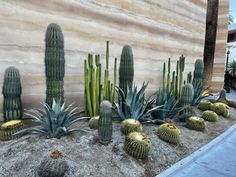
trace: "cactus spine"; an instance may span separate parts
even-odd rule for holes
[[[112,106],[110,102],[106,100],[102,102],[100,106],[100,116],[98,122],[98,134],[99,140],[101,144],[108,144],[112,139]]]
[[[51,106],[54,98],[56,101],[60,100],[62,104],[64,101],[64,87],[63,89],[64,83],[65,66],[64,51],[64,39],[62,31],[59,25],[52,23],[50,24],[49,24],[47,28],[45,42],[46,46],[45,53],[45,64],[46,84],[47,88],[46,93],[46,103]]]
[[[109,78],[109,43],[107,40],[106,47],[106,64],[104,72],[104,81],[102,85],[101,72],[102,68],[101,67],[100,59],[100,55],[95,55],[95,58],[92,54],[88,54],[88,58],[84,62],[84,81],[85,85],[84,89],[85,95],[84,93],[85,106],[86,114],[91,117],[94,117],[99,115],[99,107],[100,103],[104,100],[108,100],[113,104],[114,104],[116,97],[116,93],[115,89],[117,77],[117,60],[115,57],[114,64],[114,79],[112,84]],[[94,57],[95,59],[95,63],[94,61]]]
[[[15,119],[21,119],[23,112],[22,113],[21,94],[22,90],[20,78],[20,74],[18,69],[14,67],[9,67],[5,70],[4,79],[2,92],[4,99],[3,106],[3,110],[4,122],[6,122]]]
[[[123,48],[121,56],[119,71],[119,86],[124,92],[126,96],[127,88],[129,88],[127,87],[132,88],[133,83],[134,71],[133,55],[131,46],[127,45],[126,44]]]

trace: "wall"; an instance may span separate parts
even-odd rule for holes
[[[216,39],[216,43],[215,54],[213,70],[212,83],[212,89],[217,90],[222,89],[224,84],[224,79],[225,61],[226,56],[227,40],[228,29],[229,9],[229,0],[219,0],[218,22],[218,26]]]
[[[48,24],[52,22],[57,23],[61,26],[64,34],[65,42],[66,73],[65,82],[65,95],[68,102],[75,101],[83,104],[83,64],[88,52],[105,54],[105,41],[110,40],[110,48],[111,62],[114,57],[119,58],[123,45],[128,44],[132,46],[135,60],[135,83],[140,84],[144,81],[149,81],[149,91],[154,93],[161,84],[162,63],[170,57],[175,68],[175,60],[183,53],[186,57],[186,73],[193,70],[193,63],[198,58],[202,58],[203,54],[206,10],[206,0],[184,0],[180,1],[170,0],[161,1],[153,0],[62,0],[12,0],[10,1],[0,1],[0,87],[2,87],[4,71],[7,67],[13,65],[18,67],[21,73],[23,90],[22,95],[22,100],[24,108],[39,106],[39,102],[44,101],[45,97],[44,50],[45,45],[44,43],[45,31]],[[221,67],[221,55],[216,54],[216,69]],[[224,33],[218,33],[219,45],[221,38],[224,38]],[[221,11],[220,21],[222,21],[225,17]],[[0,99],[0,105],[2,105],[3,98],[1,94]],[[214,79],[218,81],[218,75],[214,75]],[[224,0],[222,4],[227,4]],[[219,27],[223,29],[224,25]]]

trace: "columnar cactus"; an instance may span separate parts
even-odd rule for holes
[[[126,44],[123,48],[121,56],[119,71],[119,86],[124,92],[126,96],[127,87],[132,88],[133,83],[134,71],[133,55],[131,46],[127,45]]]
[[[54,98],[56,101],[60,100],[62,104],[64,101],[64,81],[65,69],[64,48],[64,39],[62,31],[59,25],[52,23],[48,25],[46,33],[45,42],[46,46],[45,51],[45,65],[46,83],[47,87],[46,94],[46,103],[51,106]]]
[[[22,117],[23,111],[22,113],[21,94],[22,90],[20,78],[20,74],[18,69],[14,67],[9,67],[5,70],[4,79],[2,92],[4,99],[3,106],[3,110],[4,122],[15,119],[19,119]]]
[[[51,153],[50,157],[46,157],[45,160],[44,158],[40,165],[37,172],[39,177],[65,177],[67,174],[69,170],[69,166],[65,159],[64,160],[62,154],[60,151],[56,150]]]
[[[106,100],[104,100],[100,105],[100,114],[98,122],[98,137],[101,144],[108,144],[112,139],[112,106],[110,102]]]
[[[182,91],[180,99],[181,105],[182,107],[186,107],[185,108],[181,113],[182,117],[181,118],[182,120],[180,121],[185,121],[185,119],[191,116],[192,112],[191,104],[193,99],[193,95],[194,93],[192,84],[188,84],[190,83],[186,84],[182,87]]]
[[[195,85],[195,82],[200,81],[202,83],[203,78],[203,74],[204,66],[203,60],[199,59],[198,58],[195,62],[194,76],[193,79],[193,85]]]
[[[21,136],[21,133],[15,135],[15,133],[17,133],[18,132],[24,128],[24,124],[23,123],[21,120],[10,120],[10,121],[3,123],[0,127],[0,140],[9,140],[17,138]]]

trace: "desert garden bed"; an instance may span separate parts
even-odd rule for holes
[[[192,130],[185,128],[185,123],[177,122],[175,123],[181,132],[181,138],[180,143],[173,145],[161,140],[155,133],[159,125],[143,125],[143,130],[150,138],[152,143],[149,155],[147,159],[136,159],[128,155],[123,149],[123,145],[125,136],[121,135],[119,121],[113,121],[113,137],[112,142],[106,146],[99,144],[97,138],[97,130],[95,130],[90,133],[77,133],[57,139],[44,139],[46,138],[38,135],[27,135],[15,140],[7,141],[0,141],[0,177],[19,177],[35,176],[37,170],[41,161],[54,150],[57,149],[62,152],[64,157],[68,163],[70,168],[68,176],[73,177],[88,177],[92,176],[97,177],[106,177],[110,176],[119,177],[153,177],[161,172],[173,164],[182,159],[213,139],[223,132],[236,122],[235,113],[236,115],[236,109],[230,107],[230,114],[229,118],[219,117],[218,121],[214,122],[206,122],[206,130],[202,132]],[[88,126],[88,122],[84,121],[77,124],[81,127]],[[202,111],[195,109],[196,115],[200,115]]]

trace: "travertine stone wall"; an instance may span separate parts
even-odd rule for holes
[[[45,46],[44,42],[45,32],[47,25],[52,22],[57,23],[61,26],[64,34],[65,42],[66,73],[65,82],[65,95],[68,102],[75,101],[83,104],[83,68],[84,60],[88,52],[99,53],[104,57],[106,40],[110,41],[111,66],[114,56],[119,58],[123,45],[128,44],[132,46],[135,60],[135,83],[140,84],[144,81],[149,81],[149,91],[154,92],[161,85],[162,63],[170,57],[173,62],[173,69],[175,66],[175,61],[181,53],[186,56],[186,73],[193,70],[193,63],[198,58],[202,58],[203,54],[205,26],[206,6],[206,0],[184,0],[180,1],[172,0],[159,1],[155,0],[62,0],[2,0],[0,3],[0,87],[2,87],[4,71],[7,67],[13,65],[19,68],[22,78],[22,85],[23,87],[22,98],[24,108],[39,106],[39,102],[44,101],[45,97],[44,50]],[[220,54],[217,54],[216,65],[219,69],[222,63]],[[224,13],[227,8],[224,8],[220,17],[220,21],[225,18]],[[219,33],[217,39],[224,38],[225,33]],[[223,0],[222,4],[227,4],[227,0]],[[3,99],[1,94],[0,99],[1,106]],[[224,25],[219,27],[223,29]],[[218,76],[214,74],[214,78]]]
[[[229,9],[229,0],[219,0],[218,22],[218,26],[216,39],[216,43],[215,54],[213,70],[212,85],[212,89],[217,90],[222,89],[224,84],[224,79],[225,61],[226,55],[227,39],[228,29]]]

